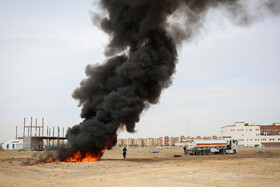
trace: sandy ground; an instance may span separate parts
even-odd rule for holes
[[[100,162],[76,163],[68,163],[62,162],[46,163],[29,166],[19,166],[26,158],[30,158],[34,152],[26,151],[0,151],[0,186],[98,186],[195,186],[276,186],[280,186],[280,148],[247,148],[239,149],[239,153],[235,155],[203,155],[197,156],[183,155],[183,148],[128,148],[127,157],[126,161],[122,159],[122,152],[120,148],[115,148],[112,150],[106,151]],[[158,150],[160,153],[149,153],[149,150]],[[178,158],[172,156],[176,154],[183,156]]]

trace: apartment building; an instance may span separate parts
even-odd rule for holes
[[[154,144],[153,146],[158,146],[158,138],[153,138]]]
[[[144,146],[144,142],[142,138],[138,138],[136,142],[137,145],[140,146]]]
[[[270,146],[280,146],[280,125],[279,123],[275,123],[272,125],[265,125],[251,124],[243,122],[237,122],[232,125],[221,127],[221,133],[222,137],[230,137],[238,140],[239,147],[240,146],[249,147]]]
[[[260,126],[260,134],[263,135],[280,135],[280,123],[273,123],[273,125],[266,125]]]
[[[180,143],[180,138],[179,137],[175,137],[175,143]]]
[[[125,146],[125,139],[117,139],[117,145],[123,146],[124,144]]]
[[[164,138],[160,137],[158,139],[158,146],[161,146],[162,148],[163,144],[163,139]]]
[[[164,146],[169,146],[170,145],[169,142],[169,138],[170,137],[166,136],[164,138]]]
[[[132,138],[128,138],[128,145],[130,146],[134,145],[134,142]]]
[[[186,137],[182,136],[181,135],[179,143],[183,142],[183,141],[185,138]]]
[[[148,138],[147,141],[147,146],[151,147],[154,146],[154,138]]]
[[[170,144],[168,145],[173,146],[175,145],[175,138],[174,137],[170,137],[170,141],[169,139]]]
[[[212,139],[212,137],[199,137],[201,136],[193,137],[190,136],[186,137],[183,136],[179,137],[175,137],[163,136],[165,137],[153,138],[141,138],[135,139],[131,138],[125,139],[118,139],[117,142],[117,146],[125,146],[123,145],[130,146],[139,146],[143,147],[144,146],[153,147],[160,146],[158,147],[167,146],[183,146],[185,140],[202,139]],[[217,136],[213,136],[213,139],[217,138]]]

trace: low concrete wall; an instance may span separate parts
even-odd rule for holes
[[[24,137],[23,140],[23,149],[26,150],[38,149],[42,149],[43,147],[43,138],[38,137],[34,138],[36,137]]]

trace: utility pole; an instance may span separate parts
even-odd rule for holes
[[[54,145],[54,126],[53,128],[53,147]]]
[[[36,140],[37,134],[37,118],[35,121],[35,151],[37,148],[37,138]],[[32,141],[32,138],[31,139]]]
[[[51,128],[49,128],[49,138],[51,134]],[[50,146],[50,138],[49,140],[49,148]]]
[[[18,126],[16,126],[16,140],[17,138],[18,130]]]
[[[25,125],[26,119],[24,117],[24,126],[23,133],[23,137],[25,137],[25,127],[26,123]]]
[[[44,136],[44,118],[42,118],[42,136]]]
[[[64,126],[63,128],[63,139],[64,137]],[[64,145],[64,138],[63,140],[63,147]]]
[[[31,118],[31,124],[30,133],[31,138],[32,136],[32,116]]]
[[[48,129],[49,131],[48,127],[47,125],[47,146],[49,150],[49,142]]]
[[[58,125],[58,149],[60,145],[59,144],[60,139],[59,141],[59,139],[60,129]]]

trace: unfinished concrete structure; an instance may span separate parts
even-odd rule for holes
[[[23,137],[23,149],[26,150],[38,150],[43,149],[43,137]]]
[[[53,126],[52,130],[53,128],[52,137],[51,134],[51,127],[50,129],[47,125],[47,135],[44,135],[44,118],[42,118],[42,122],[40,126],[38,123],[37,119],[35,120],[35,124],[33,124],[33,120],[31,116],[30,125],[26,125],[26,118],[24,118],[23,136],[21,137],[17,137],[17,139],[23,139],[23,149],[26,150],[37,150],[52,149],[56,149],[60,147],[61,145],[65,145],[66,143],[66,138],[64,135],[64,127],[62,130],[62,136],[60,136],[60,127],[57,127],[57,133],[55,137],[55,129]]]

